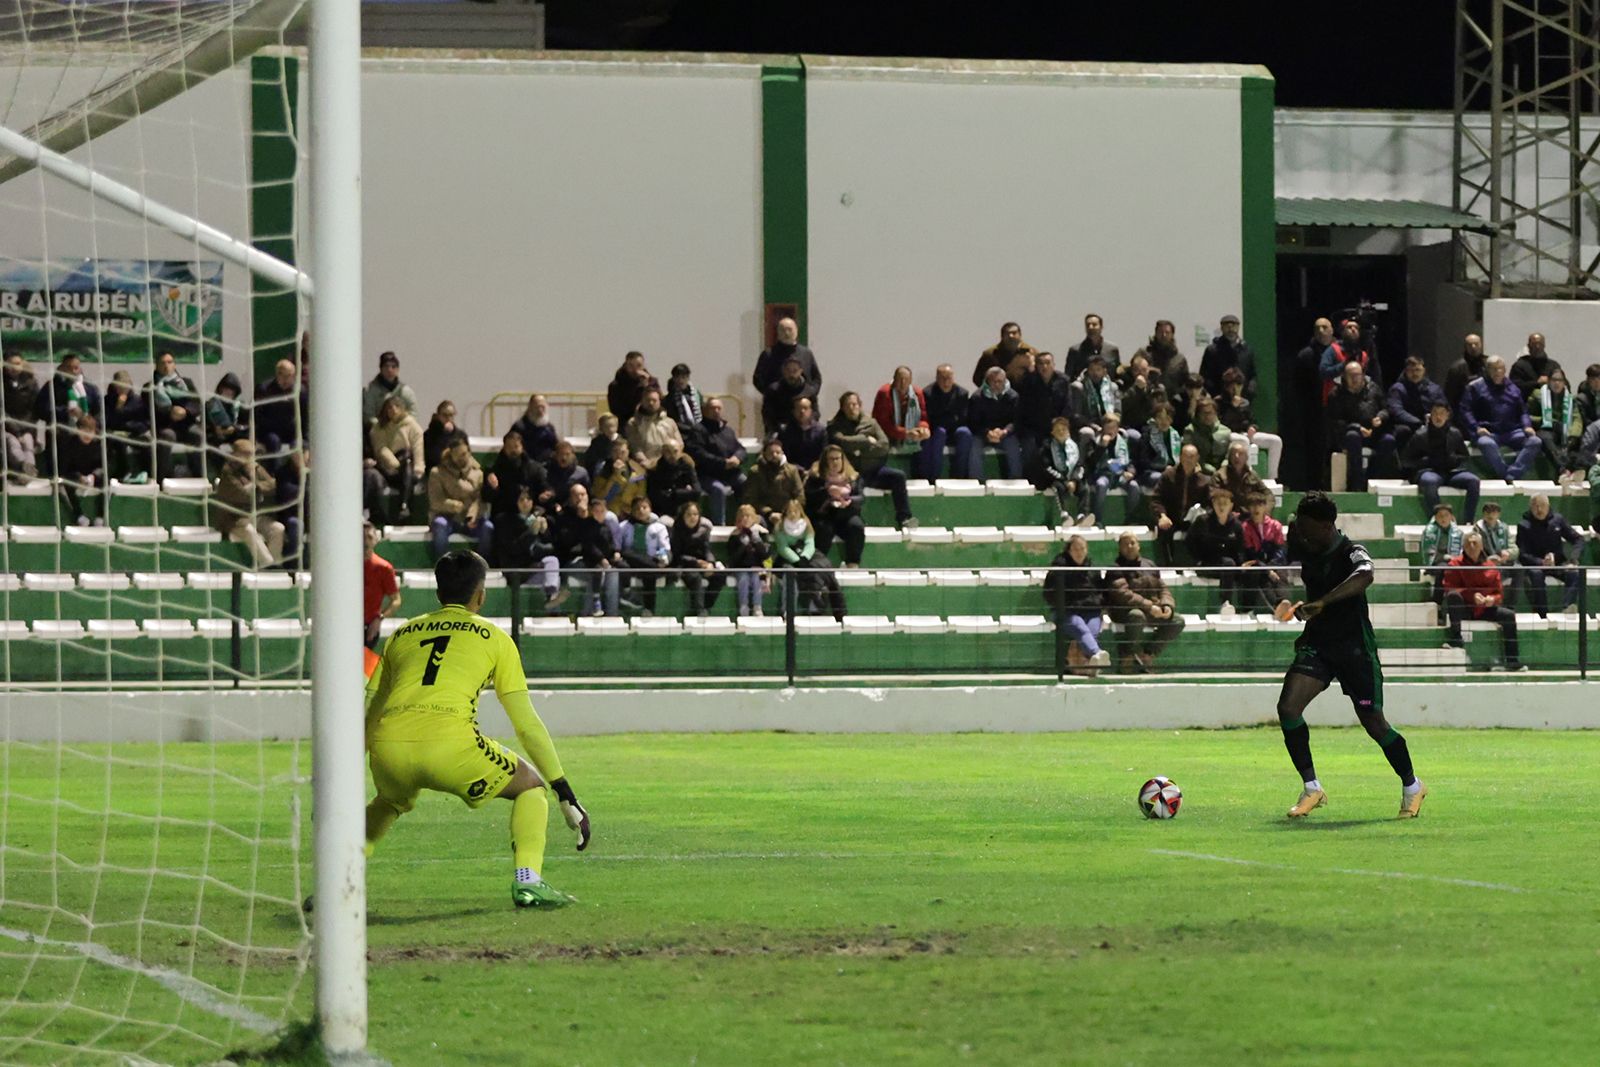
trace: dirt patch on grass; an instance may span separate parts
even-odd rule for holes
[[[534,944],[512,947],[426,945],[376,948],[368,952],[369,963],[380,964],[419,962],[493,962],[547,960],[606,960],[764,957],[769,958],[815,958],[838,957],[895,960],[919,956],[956,954],[961,936],[943,931],[912,935],[853,932],[766,939],[738,944],[675,942],[640,943],[626,942],[559,944]]]

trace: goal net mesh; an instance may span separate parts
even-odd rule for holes
[[[307,635],[311,586],[303,561],[307,374],[302,300],[162,227],[3,151],[0,155],[0,355],[5,360],[3,492],[0,534],[0,1063],[214,1062],[310,1015],[310,928],[299,903],[309,891],[309,745]],[[284,43],[299,4],[273,0],[0,0],[0,124],[159,204],[293,261],[301,225],[300,61]]]

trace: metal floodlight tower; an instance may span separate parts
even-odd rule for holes
[[[1495,230],[1489,235],[1456,232],[1456,280],[1486,284],[1489,298],[1500,298],[1513,285],[1520,296],[1591,296],[1600,285],[1600,171],[1596,165],[1600,126],[1600,0],[1457,0],[1455,24],[1454,209],[1488,218]]]

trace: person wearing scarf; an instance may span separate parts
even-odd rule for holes
[[[1016,433],[1016,420],[1019,398],[1002,368],[995,366],[989,368],[980,391],[970,399],[968,421],[975,437],[981,440],[985,446],[995,448],[1000,453],[1002,476],[1008,480],[1021,477],[1023,466],[1020,443]]]
[[[879,387],[874,398],[872,416],[894,446],[915,445],[919,447],[917,471],[922,478],[931,482],[936,480],[942,466],[944,442],[942,435],[936,446],[927,416],[927,406],[924,391],[912,385],[912,373],[909,367],[903,365],[895,368],[891,382]]]
[[[1084,480],[1091,496],[1091,514],[1080,525],[1104,525],[1106,499],[1111,490],[1120,488],[1125,492],[1124,521],[1131,521],[1143,499],[1143,487],[1139,482],[1128,435],[1121,428],[1119,415],[1113,410],[1103,416],[1100,430],[1086,454]]]
[[[1109,413],[1121,414],[1120,390],[1109,373],[1104,358],[1098,355],[1090,357],[1084,374],[1068,388],[1067,411],[1082,445],[1086,448],[1099,436],[1103,419]]]
[[[1080,516],[1093,519],[1084,515],[1085,488],[1082,450],[1071,431],[1069,419],[1058,416],[1051,424],[1051,431],[1037,455],[1037,468],[1034,483],[1041,491],[1054,491],[1061,513],[1061,526],[1078,526]]]
[[[1137,477],[1144,488],[1153,489],[1160,481],[1162,473],[1177,464],[1182,444],[1182,435],[1174,425],[1174,414],[1171,405],[1161,401],[1154,406],[1151,420],[1145,427],[1136,455]]]
[[[1582,427],[1575,410],[1575,395],[1570,391],[1564,371],[1557,368],[1543,385],[1534,385],[1529,391],[1528,411],[1543,449],[1561,475],[1565,476],[1578,467],[1572,455],[1573,447],[1581,436]]]

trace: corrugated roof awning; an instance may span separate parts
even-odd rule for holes
[[[1486,220],[1456,211],[1449,207],[1421,201],[1317,198],[1276,198],[1276,220],[1278,225],[1341,227],[1454,229],[1490,232],[1493,228]]]

